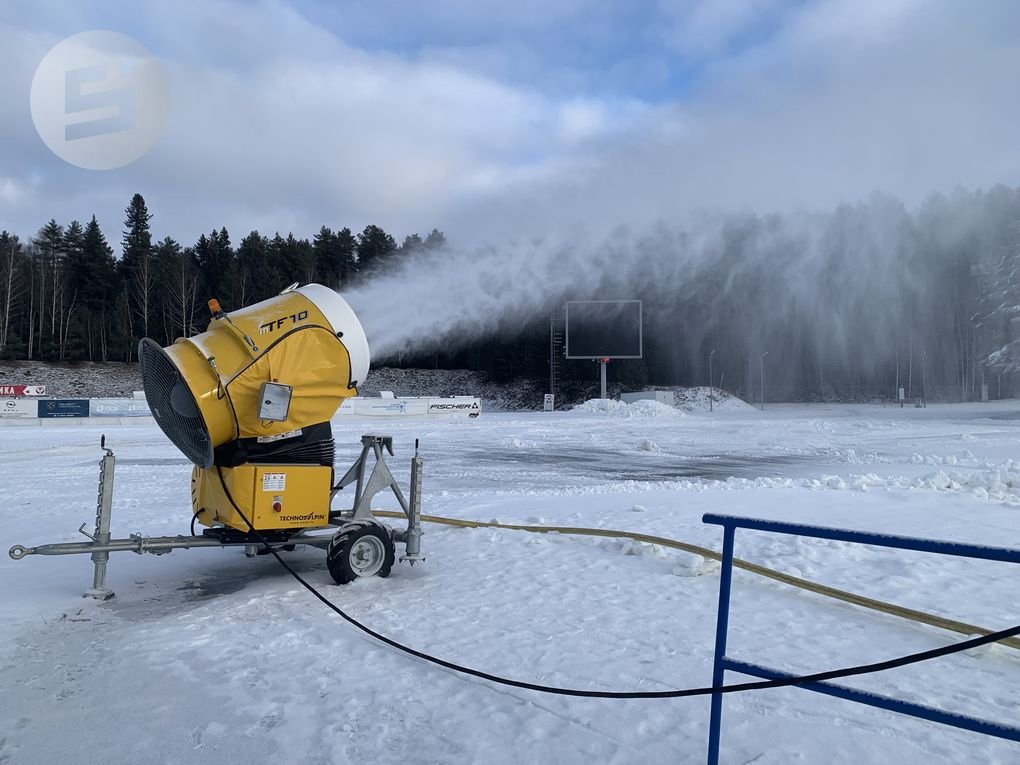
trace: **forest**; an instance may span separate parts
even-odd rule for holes
[[[601,269],[599,279],[582,291],[550,286],[544,305],[481,337],[471,336],[414,354],[374,359],[374,365],[475,369],[501,382],[529,377],[548,387],[551,358],[559,386],[588,384],[598,378],[592,362],[561,359],[563,299],[640,298],[644,304],[644,359],[612,362],[609,378],[624,386],[708,384],[711,355],[712,383],[751,400],[769,400],[891,400],[901,387],[907,399],[952,400],[1011,397],[1020,392],[1020,189],[1000,187],[932,195],[913,210],[885,194],[823,212],[705,214],[688,224],[647,232],[616,232],[627,244],[615,268],[593,254],[586,268]],[[342,292],[356,290],[387,274],[414,273],[411,263],[445,258],[452,247],[439,229],[398,239],[378,226],[321,228],[311,239],[252,231],[235,243],[225,228],[211,231],[189,245],[151,234],[153,217],[139,193],[127,205],[118,253],[92,216],[86,223],[49,221],[24,241],[12,232],[0,231],[0,358],[68,362],[134,361],[138,338],[149,336],[164,344],[202,330],[208,318],[205,302],[215,296],[228,311],[268,297],[292,282],[318,281]]]

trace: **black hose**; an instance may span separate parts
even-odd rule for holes
[[[964,651],[1020,634],[1020,625],[986,635],[884,661],[784,679],[747,682],[727,685],[659,691],[605,691],[562,688],[532,683],[503,677],[460,665],[425,653],[404,645],[371,629],[350,616],[324,596],[295,571],[277,552],[254,527],[234,501],[223,477],[221,469],[218,464],[216,468],[227,499],[254,535],[276,559],[285,570],[316,598],[349,623],[370,636],[402,652],[453,671],[487,680],[497,684],[550,694],[579,697],[623,699],[661,699],[723,694],[809,684],[829,680],[878,672],[918,663]]]

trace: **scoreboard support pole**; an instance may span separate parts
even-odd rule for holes
[[[600,372],[601,399],[607,399],[607,366],[609,362],[609,358],[599,358]]]

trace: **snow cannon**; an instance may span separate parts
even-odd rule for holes
[[[79,529],[91,542],[11,547],[10,556],[91,553],[95,568],[93,587],[86,594],[101,598],[113,595],[104,585],[109,552],[164,553],[180,548],[242,545],[249,556],[309,545],[325,548],[327,568],[340,585],[365,576],[388,576],[395,559],[395,542],[406,546],[401,559],[412,564],[425,558],[420,553],[422,461],[416,441],[407,500],[385,462],[384,451],[394,454],[390,435],[362,435],[360,456],[337,482],[334,470],[334,443],[330,420],[343,401],[356,395],[369,370],[370,354],[366,336],[356,313],[338,293],[319,284],[293,285],[274,297],[229,313],[214,299],[209,301],[211,316],[207,330],[165,348],[147,337],[138,345],[144,391],[153,418],[166,436],[191,462],[191,536],[111,538],[110,530],[115,456],[103,440],[95,534]],[[391,490],[407,519],[407,529],[393,529],[378,522],[371,509],[370,500],[382,490]],[[352,508],[333,510],[336,495],[351,483],[355,485]],[[335,533],[314,533],[337,526]],[[196,536],[196,523],[206,527]]]
[[[366,336],[355,313],[337,293],[319,284],[289,288],[279,295],[227,315],[216,300],[210,300],[211,319],[206,331],[165,348],[146,338],[138,345],[144,392],[154,419],[167,437],[195,464],[192,481],[193,511],[198,522],[209,527],[224,525],[241,531],[325,526],[328,521],[334,454],[330,419],[344,399],[357,395],[357,386],[368,373],[370,357]]]

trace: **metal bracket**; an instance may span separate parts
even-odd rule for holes
[[[361,455],[334,487],[331,498],[340,490],[352,483],[356,483],[351,519],[356,520],[371,518],[370,502],[379,491],[388,488],[392,490],[405,514],[409,513],[409,508],[401,490],[388,467],[382,452],[383,447],[393,456],[392,436],[370,435],[362,435],[362,448]],[[376,461],[367,480],[365,478],[369,454],[373,454]]]
[[[360,456],[334,487],[331,496],[331,501],[338,491],[355,482],[355,495],[352,511],[343,514],[344,520],[359,520],[372,518],[371,501],[381,490],[391,489],[408,520],[407,531],[394,533],[394,539],[405,542],[405,554],[400,559],[412,562],[425,559],[420,553],[420,538],[422,533],[420,521],[422,460],[418,452],[418,441],[412,462],[411,483],[411,503],[408,502],[385,462],[383,449],[394,455],[392,436],[368,434],[362,436],[362,450]],[[375,463],[366,481],[367,464],[370,454],[375,457]]]

